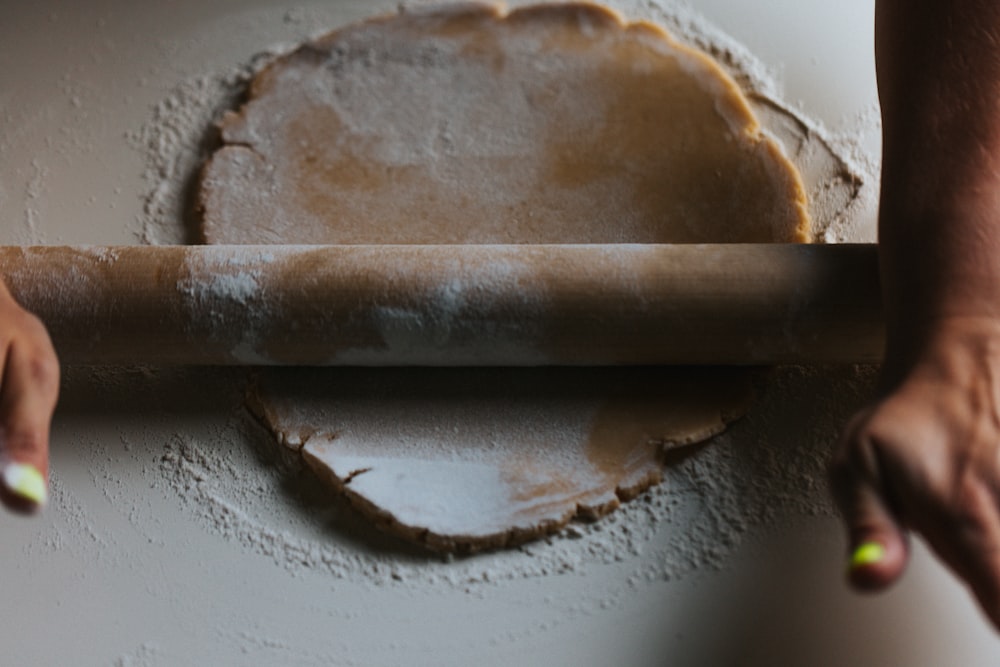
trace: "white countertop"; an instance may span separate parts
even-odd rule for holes
[[[182,369],[159,371],[69,369],[53,433],[53,504],[32,520],[0,515],[1,664],[101,665],[506,665],[995,665],[1000,646],[961,586],[920,547],[905,581],[884,597],[864,598],[848,593],[841,580],[844,541],[824,501],[820,441],[835,439],[837,425],[863,399],[871,378],[846,368],[786,374],[753,414],[735,427],[723,451],[677,474],[724,475],[740,466],[759,476],[768,494],[784,488],[769,475],[788,476],[787,498],[762,494],[744,481],[656,496],[677,517],[630,541],[633,553],[595,556],[596,533],[524,551],[450,563],[424,558],[370,533],[356,518],[290,489],[305,479],[260,459],[271,443],[239,409],[244,372]],[[253,52],[395,7],[395,1],[290,3],[255,0],[152,2],[42,0],[5,7],[0,32],[0,240],[6,243],[136,243],[142,230],[145,157],[130,139],[178,84],[245,63]],[[871,32],[873,1],[699,0],[689,4],[760,58],[782,85],[785,99],[833,136],[851,137],[873,162],[878,147]],[[700,525],[742,517],[739,507],[712,507],[715,501],[740,504],[741,494],[766,517],[729,531],[735,539],[693,570],[683,565],[684,546]],[[607,530],[619,531],[642,512],[636,509]],[[213,476],[230,480],[226,490],[213,485]]]

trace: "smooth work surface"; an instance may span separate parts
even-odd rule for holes
[[[905,582],[883,598],[855,598],[841,584],[843,539],[826,499],[822,464],[840,425],[872,389],[871,370],[826,367],[779,370],[761,382],[759,404],[719,442],[676,464],[661,489],[604,522],[516,552],[448,562],[414,553],[373,533],[291,466],[275,458],[273,444],[241,407],[247,373],[240,369],[69,369],[53,432],[52,505],[35,520],[0,516],[0,635],[3,664],[104,665],[646,665],[975,666],[997,664],[1000,646],[963,590],[920,546]],[[172,216],[151,186],[181,177],[171,150],[197,151],[182,135],[219,80],[262,49],[397,6],[395,0],[304,2],[249,0],[153,2],[42,0],[4,4],[0,40],[0,242],[6,244],[128,244],[170,238],[169,230],[148,220]],[[762,75],[866,170],[877,157],[871,0],[840,2],[813,0],[697,0],[692,9],[760,57]],[[872,241],[870,207],[851,241]],[[656,3],[627,2],[617,5],[628,14],[650,10]],[[686,22],[692,8],[673,12]]]

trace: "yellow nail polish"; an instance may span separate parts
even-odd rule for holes
[[[855,549],[850,560],[850,568],[854,569],[877,563],[881,561],[885,554],[885,548],[880,544],[876,542],[864,542]]]
[[[47,501],[47,486],[44,478],[40,471],[33,465],[13,462],[7,464],[3,467],[2,478],[4,486],[11,492],[38,505],[44,505]]]

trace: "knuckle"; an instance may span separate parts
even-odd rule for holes
[[[978,476],[972,473],[967,473],[960,476],[955,483],[948,506],[953,519],[966,529],[979,530],[987,526],[990,519],[995,513],[993,495]]]
[[[47,432],[41,427],[22,426],[7,427],[4,434],[3,448],[5,455],[18,459],[27,458],[47,448]]]
[[[14,303],[10,307],[3,309],[0,319],[4,324],[0,329],[0,339],[6,343],[5,347],[10,344],[20,339],[26,340],[41,341],[46,345],[50,345],[50,340],[47,328],[42,320],[34,314]]]
[[[41,320],[34,315],[26,311],[22,311],[23,315],[19,326],[23,334],[22,338],[16,343],[20,347],[14,354],[19,355],[23,364],[23,371],[26,375],[25,380],[38,390],[50,394],[55,390],[57,391],[60,378],[60,365],[47,331]]]
[[[48,351],[36,351],[28,357],[27,370],[31,382],[40,390],[50,394],[58,388],[60,377],[60,367],[57,359],[54,354]]]
[[[37,341],[47,347],[51,347],[50,339],[47,328],[41,319],[32,313],[23,310],[22,328],[27,336],[33,340]]]
[[[863,415],[861,419],[856,419],[849,425],[841,442],[830,460],[831,475],[840,476],[871,475],[877,470],[876,462],[877,456],[876,452],[884,448],[892,442],[891,438],[885,436],[876,417],[872,415]]]
[[[843,510],[847,511],[854,500],[855,491],[862,483],[869,482],[879,476],[873,452],[878,440],[873,430],[873,415],[871,411],[866,411],[855,416],[845,428],[840,441],[828,461],[827,472],[828,481],[835,499]]]

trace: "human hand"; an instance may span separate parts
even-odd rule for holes
[[[845,430],[831,467],[832,490],[847,524],[851,554],[847,577],[857,589],[882,590],[901,576],[909,556],[908,532],[918,532],[938,555],[969,586],[994,626],[1000,629],[1000,322],[990,318],[952,318],[935,324],[925,336],[918,336],[914,352],[903,356],[904,361],[884,367],[881,397],[855,417]]]
[[[40,320],[22,308],[14,299],[4,284],[0,281],[0,501],[10,509],[24,513],[35,511],[46,503],[50,422],[57,402],[59,383],[59,364],[48,333]]]

